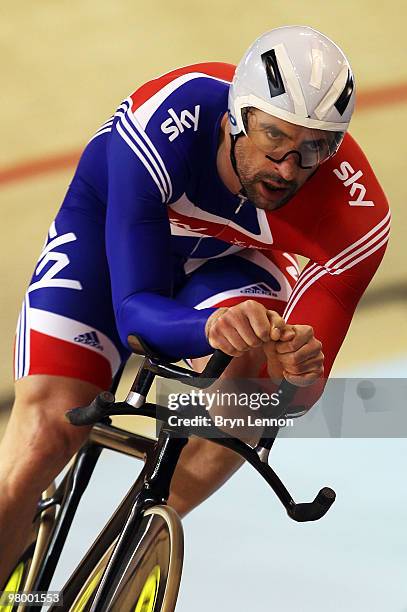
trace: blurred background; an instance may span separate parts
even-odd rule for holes
[[[47,1],[4,4],[0,7],[1,92],[0,195],[2,230],[0,266],[2,285],[0,300],[1,351],[0,366],[0,436],[12,401],[12,344],[20,304],[50,224],[62,200],[83,146],[123,99],[145,81],[179,65],[209,60],[237,63],[248,45],[262,32],[281,25],[304,24],[318,28],[338,43],[349,57],[357,79],[357,106],[350,131],[365,151],[389,199],[393,215],[393,228],[386,258],[360,304],[334,368],[336,375],[406,377],[407,365],[405,238],[407,232],[405,145],[407,133],[407,39],[405,32],[407,11],[405,1],[352,0],[269,2],[167,0],[145,3],[127,0],[72,0],[68,3]],[[402,573],[407,561],[402,510],[407,495],[397,484],[405,479],[407,448],[404,440],[364,440],[360,449],[356,441],[303,441],[294,447],[294,441],[281,440],[275,459],[299,493],[310,498],[320,485],[340,483],[342,500],[320,526],[290,526],[272,498],[245,467],[228,485],[186,520],[188,565],[179,610],[250,610],[263,602],[263,608],[294,611],[385,610],[407,610],[407,593],[401,589]],[[123,492],[135,473],[126,458],[106,458],[102,473],[123,473]],[[377,476],[401,504],[389,522],[389,507],[379,502],[383,493],[377,488]],[[64,564],[73,562],[79,553],[75,546]],[[67,566],[62,565],[55,587],[62,583]],[[241,501],[241,494],[252,490],[251,502]],[[101,484],[90,497],[106,494]],[[106,508],[114,497],[113,487],[105,501]],[[135,368],[130,365],[125,378],[125,385]],[[369,503],[374,506],[376,514],[368,514]],[[224,538],[221,551],[214,545]],[[321,461],[321,452],[327,453],[327,460]],[[332,593],[331,600],[318,595]]]

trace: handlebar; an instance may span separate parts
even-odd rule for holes
[[[115,396],[109,392],[100,393],[88,406],[71,409],[64,416],[73,425],[81,426],[94,424],[100,421],[110,422],[110,416],[136,414],[150,417],[167,422],[173,412],[164,407],[146,403],[145,399],[156,375],[171,379],[176,379],[187,385],[202,388],[206,388],[219,378],[233,358],[216,349],[204,370],[200,374],[167,362],[163,363],[156,355],[145,357],[144,362],[137,375],[128,398],[132,395],[136,397],[136,403],[126,401],[115,403]],[[213,424],[213,431],[222,437],[214,438],[213,442],[229,448],[240,454],[246,460],[259,472],[272,488],[284,506],[290,518],[298,522],[314,521],[323,517],[335,500],[336,493],[328,487],[321,489],[313,501],[308,503],[296,503],[277,475],[268,464],[268,455],[278,431],[278,427],[266,428],[256,448],[251,447],[240,440],[220,431]],[[275,419],[285,414],[298,388],[284,379],[277,392],[280,396],[279,409],[272,414]]]
[[[202,388],[210,386],[214,379],[218,379],[222,374],[233,358],[219,350],[215,350],[202,373],[197,373],[187,369],[168,363],[162,363],[157,356],[146,358],[143,369],[147,371],[147,375],[140,372],[136,380],[139,384],[138,392],[145,398],[152,383],[155,374],[166,378],[182,380],[183,383],[192,386]],[[68,411],[65,415],[66,419],[73,425],[78,426],[90,425],[107,419],[110,408],[115,404],[115,396],[111,393],[106,391],[99,394],[88,406],[75,408]]]
[[[328,487],[325,487],[320,490],[313,502],[295,504],[287,510],[290,517],[297,522],[306,522],[318,520],[324,516],[336,499],[336,494],[334,490]]]
[[[74,408],[66,412],[65,415],[66,420],[73,425],[78,426],[92,425],[98,422],[105,422],[109,417],[107,416],[110,408],[115,404],[115,396],[107,390],[97,395],[93,401],[88,406],[82,407]]]
[[[218,379],[226,369],[229,364],[232,361],[233,357],[224,353],[220,350],[215,350],[212,356],[206,365],[202,373],[198,375],[198,378],[205,379]]]

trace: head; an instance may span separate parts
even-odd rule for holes
[[[263,35],[254,42],[238,65],[229,93],[229,124],[232,141],[231,152],[232,165],[247,195],[256,206],[272,210],[284,206],[318,167],[338,151],[353,112],[355,91],[352,71],[344,54],[329,38],[309,27],[290,26],[275,29]]]

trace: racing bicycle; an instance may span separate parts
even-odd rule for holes
[[[220,376],[232,358],[216,350],[201,374],[167,361],[155,353],[138,336],[129,336],[129,342],[134,352],[144,357],[125,401],[116,402],[115,397],[122,370],[116,374],[109,392],[100,393],[89,406],[73,408],[65,416],[74,426],[93,425],[89,439],[78,452],[58,487],[53,483],[42,495],[33,524],[32,540],[3,588],[6,592],[47,593],[80,500],[89,482],[102,450],[109,449],[143,460],[144,465],[137,479],[110,519],[61,590],[59,603],[51,603],[50,611],[89,612],[171,612],[175,610],[183,563],[183,531],[181,521],[175,510],[167,505],[172,477],[183,449],[192,435],[207,437],[208,431],[175,428],[169,424],[174,411],[145,399],[156,376],[200,389],[209,388]],[[271,424],[266,425],[257,446],[251,446],[240,439],[217,429],[213,423],[210,428],[212,441],[237,453],[251,464],[273,490],[291,519],[300,522],[319,520],[335,501],[335,492],[329,487],[322,488],[312,502],[296,503],[276,473],[268,464],[269,455],[280,426]],[[112,425],[112,415],[136,415],[154,418],[160,425],[157,441]],[[267,416],[273,416],[276,422],[283,416],[289,415],[296,388],[284,380],[278,389],[279,399],[278,405],[268,409]],[[27,600],[14,603],[1,602],[0,609],[9,612],[38,610],[38,601]],[[176,410],[181,418],[206,412],[204,407],[183,406]]]

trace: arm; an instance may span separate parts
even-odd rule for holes
[[[296,403],[310,407],[316,402],[322,393],[337,354],[344,340],[359,300],[373,277],[383,257],[387,244],[389,229],[390,216],[387,212],[382,221],[366,234],[366,239],[356,241],[324,265],[309,263],[303,271],[295,286],[283,316],[287,324],[295,329],[297,325],[311,326],[314,337],[321,342],[324,356],[324,374],[314,384],[297,392]],[[280,358],[286,359],[290,348],[290,341],[286,343],[277,343],[276,350]],[[272,375],[272,367],[262,369],[262,375]],[[294,364],[292,352],[290,366]],[[295,366],[292,370],[295,382]]]
[[[364,153],[351,135],[347,134],[336,156],[329,160],[304,187],[304,205],[288,214],[287,220],[295,230],[285,250],[293,250],[302,247],[302,253],[311,259],[295,285],[283,315],[289,325],[302,325],[313,329],[313,338],[321,342],[324,356],[324,379],[328,377],[337,354],[344,340],[357,305],[379,266],[386,248],[390,226],[390,213],[386,197]],[[315,384],[298,392],[296,397],[309,395],[305,405],[311,406],[322,393],[325,382],[323,378]],[[279,342],[275,348],[279,351]]]
[[[146,143],[145,134],[125,116],[117,120],[112,132],[108,153],[109,186],[106,225],[106,250],[110,271],[113,302],[117,325],[122,342],[127,346],[127,336],[131,333],[139,334],[158,351],[172,357],[193,357],[209,354],[212,350],[206,339],[204,330],[207,319],[214,309],[197,310],[180,305],[172,299],[172,275],[169,220],[167,215],[166,204],[175,182],[183,183],[185,170],[172,151],[171,160],[171,178],[158,151]]]

